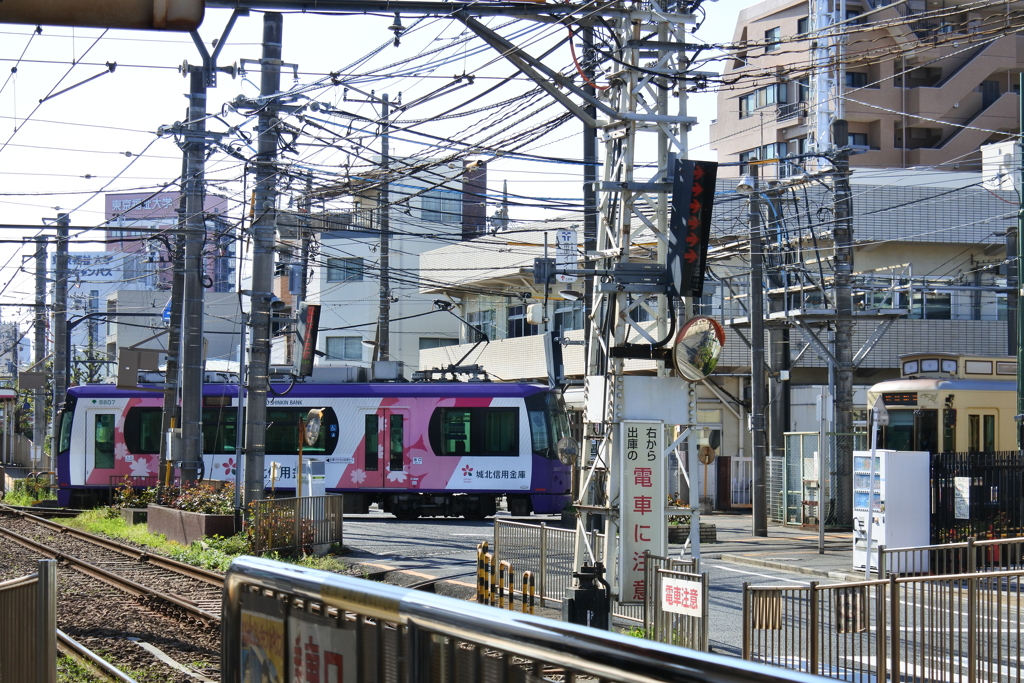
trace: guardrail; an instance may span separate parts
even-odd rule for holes
[[[879,578],[886,578],[890,575],[900,576],[918,574],[943,575],[1024,569],[1024,538],[1015,538],[980,540],[969,538],[964,542],[915,547],[891,548],[879,545]]]
[[[734,683],[741,680],[753,683],[815,682],[809,675],[622,635],[355,578],[254,557],[240,557],[233,562],[225,578],[222,632],[222,683],[240,683],[249,680],[338,680],[387,683],[468,680],[579,680],[581,676],[612,683]]]
[[[960,682],[1020,680],[1024,673],[1022,662],[1024,637],[1019,627],[1024,598],[1021,584],[1022,571],[949,575],[934,577],[910,577],[832,585],[753,587],[743,584],[743,658],[843,680],[922,680],[936,680]]]
[[[0,583],[0,624],[6,625],[0,638],[0,680],[30,683],[56,683],[56,649],[57,645],[56,610],[56,560],[39,560],[37,573]]]
[[[271,551],[311,552],[315,546],[342,542],[343,522],[343,495],[326,495],[295,498],[266,499],[254,501],[253,512],[250,522],[251,531],[250,540],[252,551],[258,554]]]

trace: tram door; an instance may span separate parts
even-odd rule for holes
[[[409,423],[409,410],[400,408],[389,408],[384,411],[384,428],[382,432],[383,456],[386,472],[384,478],[384,486],[388,488],[407,488],[411,485],[408,464],[406,457],[409,441],[407,430]]]
[[[108,484],[105,477],[102,482],[95,478],[89,479],[89,475],[95,470],[109,470],[112,476],[115,465],[115,430],[118,416],[118,412],[108,411],[90,411],[85,412],[87,426],[86,437],[86,444],[88,456],[85,463],[86,470],[85,475],[89,483],[97,483]]]

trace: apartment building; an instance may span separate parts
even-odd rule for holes
[[[433,305],[437,297],[421,290],[425,280],[435,276],[421,268],[421,254],[443,244],[459,244],[486,232],[486,167],[472,162],[439,163],[421,159],[389,159],[390,178],[385,212],[380,194],[381,177],[379,169],[351,177],[337,186],[320,190],[308,222],[317,235],[316,256],[311,258],[306,300],[321,305],[318,364],[367,366],[380,357],[379,321],[381,298],[381,278],[386,275],[389,325],[388,359],[403,362],[405,379],[421,367],[420,351],[458,344],[460,323],[457,318]],[[389,235],[387,268],[381,261],[381,232],[385,218]],[[275,293],[290,302],[295,295],[281,279]]]
[[[1024,36],[1017,35],[1014,18],[1022,3],[981,3],[952,0],[911,0],[889,4],[880,0],[847,1],[843,38],[842,101],[836,114],[849,122],[849,143],[854,149],[851,166],[883,168],[933,167],[944,170],[981,170],[981,145],[1001,141],[1018,130],[1019,73],[1024,69]],[[812,50],[823,37],[815,33],[807,0],[767,0],[740,11],[732,41],[740,47],[725,64],[716,120],[711,124],[711,143],[720,161],[740,164],[723,168],[719,176],[736,177],[748,173],[750,163],[758,161],[762,178],[783,178],[801,172],[799,159],[784,160],[786,156],[807,152],[807,135],[814,132]]]

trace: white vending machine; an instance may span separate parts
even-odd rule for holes
[[[854,451],[853,458],[853,568],[864,570],[867,559],[867,526],[869,522],[869,500],[871,503],[870,521],[872,525],[870,567],[876,571],[878,567],[877,547],[883,545],[887,548],[916,547],[930,545],[930,453],[921,451],[915,452],[877,450],[875,454],[874,481],[871,481],[871,451]],[[901,566],[889,566],[888,571],[900,573],[927,572],[927,553],[914,553],[900,560]]]

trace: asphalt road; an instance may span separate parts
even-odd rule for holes
[[[403,521],[374,509],[367,515],[345,515],[344,543],[348,551],[343,559],[362,565],[365,571],[403,570],[409,577],[407,581],[396,581],[404,584],[429,577],[453,577],[460,583],[472,584],[477,546],[480,542],[493,540],[493,520],[474,521],[444,518]],[[714,652],[739,657],[741,649],[742,582],[748,582],[753,585],[806,585],[811,577],[804,574],[758,568],[705,558],[702,569],[708,572],[710,584],[710,644]],[[552,525],[558,518],[531,516],[528,521],[533,524],[545,521]],[[509,518],[507,513],[499,512],[499,518]]]

